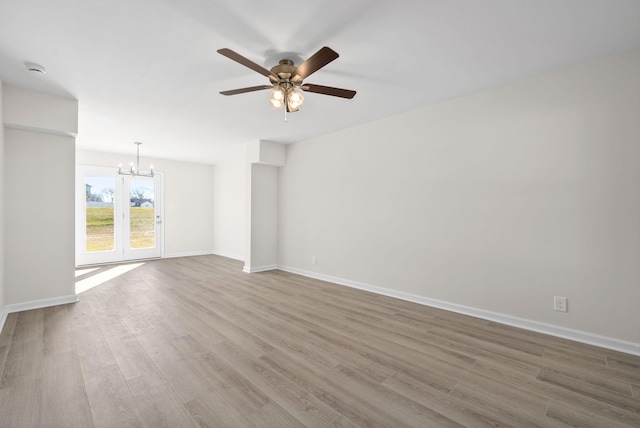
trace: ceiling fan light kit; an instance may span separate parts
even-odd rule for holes
[[[291,111],[297,111],[304,101],[304,97],[301,92],[297,91],[297,90],[292,88],[287,91],[287,97],[286,95],[287,105],[290,107]]]
[[[356,91],[311,84],[303,84],[304,79],[337,58],[338,54],[330,48],[323,47],[298,67],[289,59],[283,59],[275,66],[269,70],[227,48],[219,49],[217,52],[261,74],[270,79],[270,85],[255,86],[219,92],[223,95],[234,95],[267,89],[271,89],[269,100],[272,107],[278,110],[284,106],[286,122],[286,113],[298,111],[304,100],[302,91],[350,99],[355,96]]]
[[[280,109],[284,103],[285,99],[285,91],[281,88],[277,86],[272,89],[269,99],[272,105],[275,109]]]

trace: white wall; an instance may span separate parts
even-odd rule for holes
[[[245,209],[246,187],[245,158],[244,154],[226,162],[214,165],[213,190],[214,197],[213,234],[213,252],[216,254],[244,261],[245,255]]]
[[[632,52],[450,101],[289,146],[286,164],[279,173],[279,264],[306,273],[337,278],[496,313],[640,344],[640,164],[640,52]],[[568,314],[552,311],[553,295],[569,297]],[[311,265],[311,256],[317,256],[317,265]]]
[[[4,230],[4,178],[5,173],[4,160],[4,126],[0,131],[0,333],[4,324],[5,311],[4,313],[5,303],[5,291],[4,280],[5,276],[4,265],[4,249],[5,245]],[[0,124],[3,124],[3,89],[2,82],[0,79]]]
[[[4,122],[15,128],[24,129],[31,131],[40,131],[46,133],[59,134],[67,136],[71,134],[73,136],[77,135],[78,125],[78,100],[67,98],[29,90],[9,85],[5,85],[4,90],[4,96],[10,103],[10,108],[5,108]]]
[[[286,146],[277,143],[259,140],[245,144],[246,175],[245,222],[245,264],[242,271],[249,273],[275,269],[278,267],[278,169],[286,163]]]
[[[156,172],[163,174],[164,194],[164,257],[170,257],[204,254],[210,254],[213,250],[213,198],[214,168],[210,165],[182,162],[140,156],[140,167],[146,169],[146,165],[152,164]],[[77,165],[106,166],[112,166],[115,170],[120,162],[125,166],[131,161],[135,161],[135,145],[131,144],[132,151],[129,155],[80,150],[76,154]],[[141,151],[145,151],[143,145]]]
[[[75,137],[78,122],[72,119],[77,113],[77,101],[53,96],[10,86],[3,86],[4,160],[4,246],[4,289],[5,305],[15,310],[75,301],[74,266],[74,206]]]
[[[247,165],[248,179],[251,188],[247,190],[246,208],[247,216],[245,235],[245,265],[243,269],[246,272],[255,272],[278,268],[278,213],[277,206],[278,170],[277,166],[255,163]]]

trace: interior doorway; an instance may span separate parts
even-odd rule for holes
[[[162,174],[156,174],[152,177],[120,175],[112,168],[84,166],[78,166],[76,173],[76,266],[153,258],[162,257]]]

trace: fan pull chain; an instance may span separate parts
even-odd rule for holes
[[[287,121],[287,115],[288,105],[286,93],[285,92],[284,103],[284,118],[285,124]]]

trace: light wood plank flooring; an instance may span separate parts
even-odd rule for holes
[[[277,271],[249,275],[241,272],[242,263],[216,256],[201,256],[151,261],[80,294],[80,303],[10,314],[0,337],[0,427],[46,427],[364,427],[527,426],[640,427],[640,358],[577,343]],[[113,267],[107,266],[78,277],[78,281],[105,276]]]

